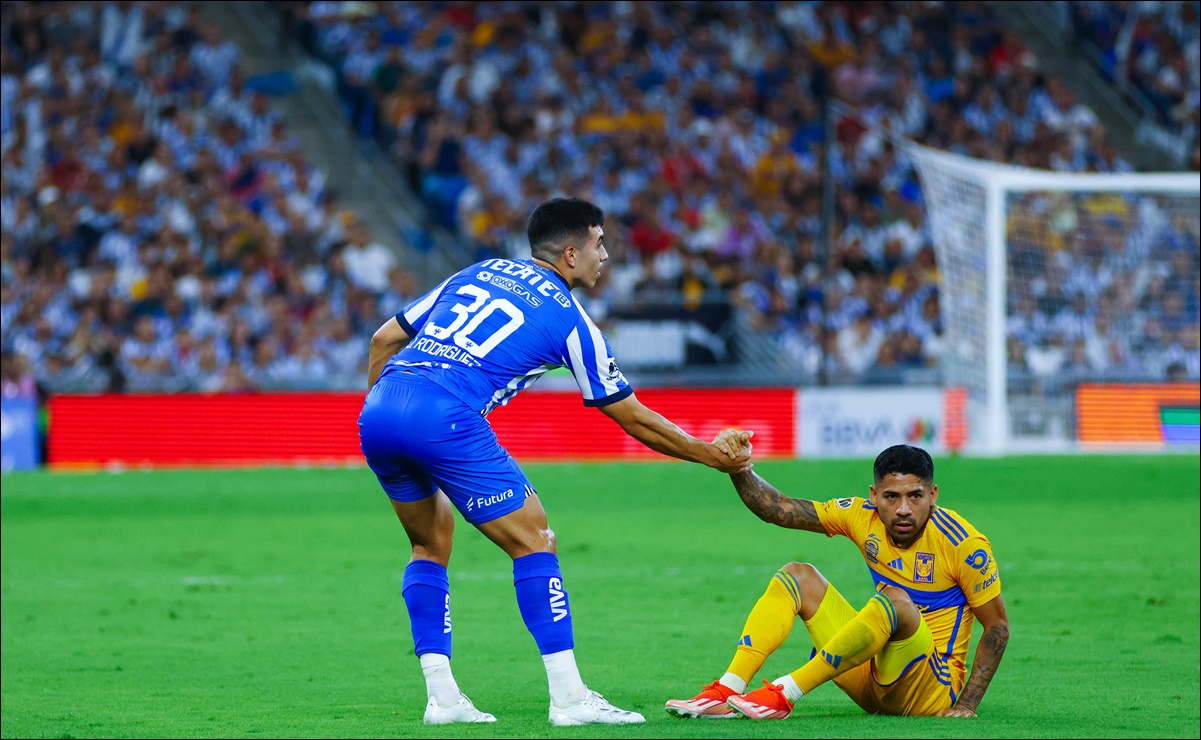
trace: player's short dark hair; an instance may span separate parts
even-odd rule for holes
[[[878,455],[874,463],[874,478],[876,482],[881,482],[888,474],[914,475],[925,482],[933,482],[934,466],[931,456],[924,449],[904,444],[890,446]]]
[[[602,209],[590,202],[579,198],[554,198],[540,204],[530,216],[527,227],[527,234],[531,248],[532,256],[552,263],[558,260],[566,246],[574,242],[582,243],[588,239],[588,230],[594,226],[603,226],[604,214]]]

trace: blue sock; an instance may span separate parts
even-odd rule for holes
[[[552,553],[535,553],[515,559],[513,563],[514,581],[519,608],[527,628],[533,636],[541,654],[545,655],[572,649],[574,645],[571,614],[566,592],[562,584],[562,577],[557,556]]]
[[[420,656],[426,653],[436,653],[451,657],[451,623],[449,601],[449,586],[446,568],[435,562],[415,559],[406,566],[402,583],[402,593],[409,614],[416,655]]]

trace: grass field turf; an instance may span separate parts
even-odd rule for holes
[[[665,699],[689,696],[724,671],[746,615],[777,567],[793,559],[814,562],[854,605],[867,600],[872,585],[853,543],[764,525],[742,506],[725,475],[682,463],[527,466],[557,531],[583,678],[619,706],[644,712],[649,724],[623,728],[549,728],[543,666],[516,609],[508,558],[459,519],[451,573],[456,679],[478,706],[499,716],[497,725],[426,728],[421,722],[425,691],[399,589],[408,543],[368,470],[193,471],[82,475],[36,473],[4,476],[2,487],[2,733],[4,737],[184,736],[611,737],[1197,737],[1199,733],[1199,493],[1197,456],[936,460],[942,501],[990,536],[1000,567],[1012,628],[1008,652],[975,720],[905,719],[866,716],[831,684],[807,697],[788,722],[681,721],[662,712]],[[755,469],[790,495],[815,498],[866,494],[870,461],[760,462]],[[801,664],[811,645],[799,623],[788,643],[770,659],[760,677],[773,678]]]

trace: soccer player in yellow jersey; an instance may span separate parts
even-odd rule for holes
[[[866,712],[893,715],[972,717],[999,665],[1010,632],[996,563],[988,540],[959,514],[938,506],[938,487],[933,484],[933,463],[926,450],[899,444],[883,451],[876,459],[869,499],[843,498],[822,502],[786,497],[753,471],[730,475],[743,503],[763,520],[783,527],[848,537],[860,548],[877,591],[858,612],[812,564],[792,562],[779,569],[750,613],[727,673],[692,699],[667,701],[666,711],[679,717],[786,719],[802,696],[831,680]],[[809,661],[793,672],[748,693],[747,686],[769,655],[783,645],[799,615],[815,646]],[[727,429],[714,443],[726,451],[749,447],[750,433]],[[965,687],[965,666],[974,620],[984,629]]]

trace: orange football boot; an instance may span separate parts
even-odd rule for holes
[[[780,719],[785,719],[790,715],[794,705],[787,698],[782,687],[763,680],[764,687],[742,695],[732,695],[727,701],[729,707],[739,715],[755,720]]]
[[[668,713],[674,716],[684,718],[719,719],[729,719],[737,716],[729,707],[726,702],[729,697],[738,695],[736,691],[716,681],[704,687],[698,695],[688,700],[670,700],[666,702],[665,708]]]

